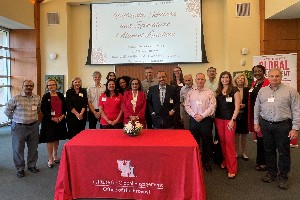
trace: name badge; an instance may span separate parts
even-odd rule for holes
[[[252,92],[254,88],[253,87],[248,91],[251,92]]]
[[[226,97],[226,102],[232,102],[232,97]]]
[[[55,115],[55,111],[51,111],[51,115],[54,116]]]
[[[170,102],[169,100],[170,104],[173,104],[173,99],[170,98]]]
[[[37,110],[37,106],[32,106],[32,110],[34,111]]]
[[[268,97],[268,102],[272,102],[271,103],[275,101],[275,98],[273,97],[269,98]]]
[[[106,98],[104,97],[102,97],[102,101],[106,101]]]
[[[81,97],[83,97],[83,93],[81,93],[77,94]]]

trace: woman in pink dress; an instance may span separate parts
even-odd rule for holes
[[[142,91],[141,86],[141,81],[137,78],[132,78],[130,82],[129,81],[129,85],[131,89],[127,91],[125,91],[122,102],[122,109],[124,113],[124,124],[126,124],[130,121],[139,121],[145,128],[145,119],[146,101],[146,97],[144,92]]]

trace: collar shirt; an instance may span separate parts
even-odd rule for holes
[[[180,102],[183,103],[185,101],[187,93],[192,89],[194,88],[194,85],[193,85],[189,87],[186,85],[182,87],[180,91]]]
[[[283,120],[291,119],[293,125],[292,129],[299,130],[300,122],[300,100],[299,93],[293,88],[284,84],[280,84],[276,89],[272,89],[271,85],[261,88],[256,99],[254,110],[254,124],[259,124],[259,118],[261,117],[267,121],[276,122],[285,121]]]
[[[40,111],[41,101],[40,96],[33,94],[29,97],[23,92],[11,98],[8,102],[5,110],[4,113],[7,117],[11,119],[15,122],[18,123],[29,124],[34,122],[38,120],[38,114]]]
[[[87,92],[88,100],[93,105],[94,109],[98,109],[99,99],[100,95],[105,92],[106,88],[106,86],[100,83],[100,85],[98,86],[94,85],[87,88]]]
[[[205,87],[211,90],[212,90],[215,94],[218,87],[218,81],[216,77],[212,83],[210,80],[207,80],[205,83]]]
[[[214,92],[212,90],[205,88],[199,90],[198,88],[192,88],[187,94],[184,104],[186,111],[191,117],[193,117],[197,114],[202,115],[204,119],[205,118],[213,115],[215,111],[216,107],[216,100]]]
[[[156,85],[158,85],[158,80],[154,78],[152,80],[148,80],[146,79],[141,82],[142,84],[142,89],[145,94],[147,94],[149,90],[149,87]]]

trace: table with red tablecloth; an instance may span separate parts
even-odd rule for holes
[[[64,145],[57,178],[55,190],[55,200],[86,198],[109,198],[132,199],[155,200],[181,200],[185,199],[196,200],[206,199],[206,193],[201,163],[199,148],[189,131],[185,130],[143,130],[140,136],[132,137],[123,133],[122,130],[110,129],[112,130],[84,130]]]

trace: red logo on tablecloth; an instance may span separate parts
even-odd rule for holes
[[[117,160],[118,165],[118,169],[122,172],[121,175],[123,177],[135,177],[134,172],[134,167],[131,166],[130,163],[132,161],[128,160]]]

